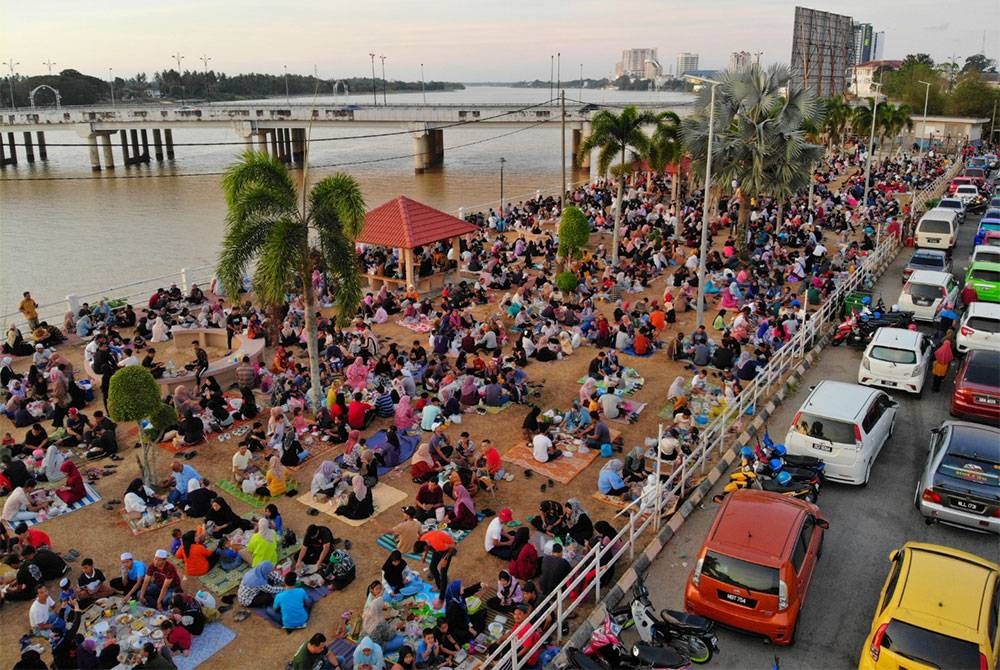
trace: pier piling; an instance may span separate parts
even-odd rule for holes
[[[36,134],[37,138],[37,141],[39,158],[43,161],[47,161],[47,149],[45,137],[44,132],[38,130]]]
[[[157,128],[158,129],[153,129],[153,135],[154,151],[155,157],[158,162],[162,162],[164,159],[163,148],[161,136],[161,130]]]

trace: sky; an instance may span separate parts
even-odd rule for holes
[[[46,74],[46,61],[54,61],[53,71],[69,68],[104,77],[112,67],[116,77],[177,67],[173,55],[181,54],[184,69],[203,69],[202,55],[210,57],[208,68],[229,73],[290,71],[309,75],[315,69],[321,77],[371,76],[370,52],[384,56],[388,79],[419,80],[422,62],[427,80],[470,81],[510,81],[549,78],[552,54],[560,53],[562,80],[578,78],[582,63],[585,78],[609,77],[624,48],[656,47],[666,71],[678,52],[698,52],[702,69],[725,67],[731,51],[763,52],[762,63],[789,63],[795,0],[441,0],[197,0],[40,0],[0,0],[0,57],[5,63],[0,74],[7,75],[12,60],[19,75]],[[956,5],[940,0],[848,0],[822,3],[799,0],[803,6],[848,15],[886,33],[885,59],[923,51],[939,62],[954,58],[961,65],[967,56],[981,51],[984,38],[988,57],[1000,59],[1000,0],[968,0]]]

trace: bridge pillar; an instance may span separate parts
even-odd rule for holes
[[[142,162],[142,156],[139,150],[139,141],[137,129],[131,129],[129,134],[131,142],[130,146],[131,156],[131,163],[136,164]]]
[[[284,142],[284,154],[283,161],[286,163],[291,163],[293,151],[292,146],[292,129],[288,128],[284,128],[282,131],[282,135]]]
[[[161,163],[164,159],[163,148],[161,136],[161,130],[157,128],[158,129],[153,129],[154,154],[157,161]]]
[[[150,162],[149,145],[148,138],[148,134],[146,129],[141,129],[140,133],[142,149],[142,156],[143,162],[148,163]]]
[[[3,136],[0,132],[0,167],[4,167],[7,165],[6,152],[4,145]]]
[[[29,164],[35,162],[35,157],[33,144],[32,140],[32,136],[30,131],[24,133],[24,140],[26,157]]]
[[[256,150],[266,155],[268,154],[268,138],[266,130],[259,130],[255,132],[256,136],[256,142],[257,148]]]
[[[164,129],[164,137],[166,148],[166,156],[168,160],[174,160],[174,147],[172,135],[172,129]]]
[[[97,135],[91,134],[88,138],[89,151],[92,168],[92,171],[100,171],[101,169],[100,157],[97,142]]]
[[[131,161],[128,138],[128,132],[125,128],[119,131],[120,140],[123,156],[123,165],[127,167],[127,166],[131,165]]]
[[[7,164],[16,165],[17,163],[17,151],[16,147],[15,136],[13,132],[8,132],[7,137],[9,152],[9,156],[7,160]]]
[[[100,139],[101,146],[103,151],[104,167],[108,169],[114,169],[115,165],[111,143],[111,135],[106,133],[98,136]]]
[[[433,146],[432,167],[443,167],[444,161],[444,152],[443,129],[436,129],[429,132],[433,140]]]
[[[589,169],[591,163],[589,154],[582,157],[579,156],[579,148],[584,141],[589,137],[592,132],[591,124],[587,123],[580,129],[574,129],[572,132],[572,165],[573,169]]]
[[[301,165],[305,163],[306,147],[306,133],[304,128],[292,128],[292,158],[293,162]]]
[[[43,161],[47,161],[47,150],[45,136],[43,131],[37,131],[36,135],[37,139],[39,158]]]
[[[270,129],[269,132],[271,148],[271,155],[275,157],[280,157],[278,138],[278,133],[280,129]]]

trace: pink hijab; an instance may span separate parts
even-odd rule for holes
[[[474,516],[476,513],[474,503],[468,491],[464,485],[460,484],[457,484],[452,488],[455,495],[455,506],[464,505]]]
[[[395,426],[399,429],[406,430],[413,426],[415,419],[409,395],[402,395],[399,402],[396,407],[395,412]]]

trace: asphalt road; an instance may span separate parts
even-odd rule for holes
[[[793,647],[771,646],[759,639],[724,629],[719,632],[720,653],[705,667],[767,670],[778,655],[782,670],[856,668],[874,613],[874,608],[889,567],[888,554],[908,541],[930,542],[963,550],[1000,562],[1000,538],[941,525],[927,526],[912,504],[916,483],[925,460],[930,430],[948,417],[951,375],[940,393],[932,393],[929,382],[922,400],[899,392],[890,393],[900,402],[894,434],[876,460],[867,488],[826,483],[817,503],[830,523],[822,553],[799,622]],[[652,565],[646,579],[655,608],[683,609],[683,591],[695,557],[719,507],[706,501],[704,509],[694,512]],[[855,383],[862,352],[848,347],[827,347],[800,383],[798,392],[784,402],[769,420],[770,434],[781,442],[811,386],[826,378]],[[876,287],[888,306],[895,302],[901,287],[901,272],[912,252],[904,248]],[[966,264],[979,217],[970,216],[961,228],[959,244],[953,255],[954,274],[959,275]]]

